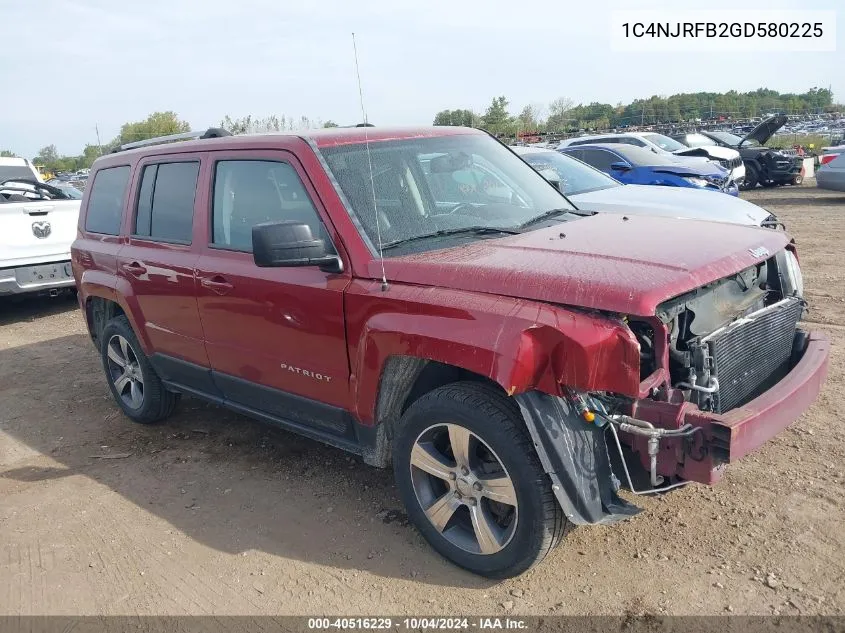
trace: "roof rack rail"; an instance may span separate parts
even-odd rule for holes
[[[232,135],[230,132],[222,128],[212,127],[204,131],[196,131],[167,135],[124,144],[115,149],[113,153],[148,146],[184,140],[218,138]]]

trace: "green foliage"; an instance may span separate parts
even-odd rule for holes
[[[152,113],[143,121],[125,123],[120,128],[119,143],[124,144],[156,137],[186,132],[190,131],[190,124],[180,120],[174,111]]]
[[[0,157],[16,157],[17,155],[13,152],[9,150],[0,150]]]
[[[818,152],[820,148],[831,145],[831,138],[820,135],[784,134],[773,137],[766,145],[773,148],[791,148],[798,143],[806,149],[813,145],[812,149]]]
[[[33,159],[33,163],[44,165],[48,165],[54,163],[60,159],[55,145],[51,144],[42,148],[39,151],[38,155]]]
[[[561,97],[548,104],[548,118],[542,119],[539,106],[531,105],[524,107],[517,118],[508,113],[509,102],[505,96],[495,97],[480,120],[469,109],[443,110],[435,114],[434,125],[482,125],[495,134],[514,135],[519,131],[573,132],[580,130],[598,130],[625,126],[661,123],[677,123],[718,118],[745,119],[773,113],[802,114],[830,111],[842,107],[834,105],[832,91],[815,87],[802,94],[783,93],[763,88],[747,93],[732,91],[724,93],[682,93],[669,96],[653,96],[647,99],[638,99],[626,105],[594,102],[587,104],[576,104],[569,98]]]
[[[318,120],[313,120],[306,116],[302,116],[297,119],[283,115],[272,115],[264,117],[254,117],[250,115],[239,118],[233,118],[227,115],[221,121],[220,126],[234,134],[270,133],[301,129],[312,129],[322,127],[338,127],[335,123],[329,121],[330,125],[322,123]]]
[[[505,96],[494,97],[482,118],[483,123],[488,130],[494,133],[507,133],[512,126],[513,120],[507,109],[509,103]]]
[[[324,123],[322,127],[325,128],[334,128],[339,127],[338,124],[331,120],[329,120]]]
[[[434,118],[433,125],[438,126],[463,126],[472,127],[478,125],[478,117],[470,109],[455,109],[453,110],[444,110],[437,113]]]

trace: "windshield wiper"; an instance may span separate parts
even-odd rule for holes
[[[523,229],[529,226],[550,218],[560,215],[568,213],[581,216],[595,215],[595,212],[589,211],[584,211],[576,209],[562,208],[556,208],[547,211],[536,216],[519,225],[517,229]]]
[[[480,235],[491,234],[504,234],[515,235],[521,232],[515,229],[499,228],[487,226],[472,226],[470,227],[444,229],[429,233],[409,237],[396,240],[382,244],[381,249],[386,250],[404,244],[415,241],[432,238],[446,236],[464,234]]]

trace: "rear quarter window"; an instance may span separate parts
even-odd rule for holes
[[[89,197],[85,228],[87,231],[110,235],[119,235],[124,203],[130,175],[130,166],[120,166],[100,170],[96,173]]]

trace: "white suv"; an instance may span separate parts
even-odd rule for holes
[[[739,186],[745,181],[745,166],[738,151],[728,148],[713,145],[691,148],[667,136],[654,132],[629,132],[575,137],[561,141],[557,147],[560,148],[591,143],[624,143],[646,148],[661,154],[670,154],[681,157],[700,159],[718,163],[730,171],[730,180],[734,182]]]

